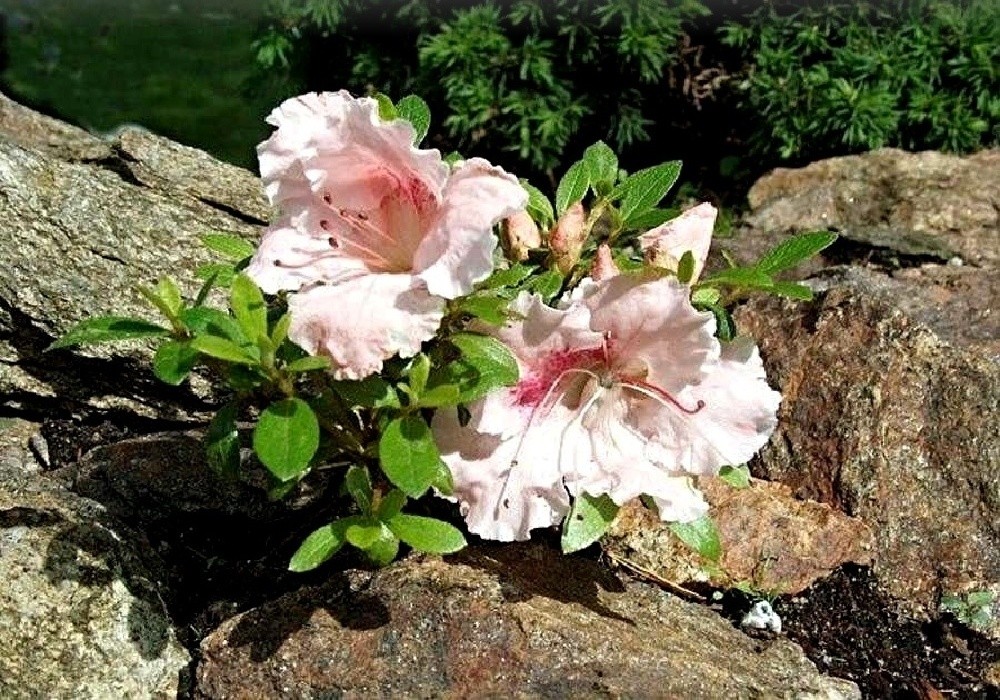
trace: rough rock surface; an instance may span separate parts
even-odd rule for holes
[[[929,292],[923,281],[894,279],[870,270],[852,268],[820,281],[823,290],[814,302],[796,304],[774,299],[756,299],[737,313],[737,323],[759,341],[770,379],[784,393],[779,428],[753,467],[756,474],[790,485],[798,496],[829,503],[866,522],[875,535],[875,571],[889,592],[933,611],[942,593],[995,588],[1000,580],[1000,367],[995,354],[996,338],[970,337],[946,302],[940,315],[932,306],[917,303],[916,297]]]
[[[642,584],[624,584],[590,561],[563,557],[543,546],[508,546],[472,550],[447,563],[433,559],[410,559],[373,574],[352,572],[321,587],[304,589],[229,620],[203,641],[196,690],[197,698],[540,697],[828,698],[860,698],[855,685],[819,674],[797,646],[781,638],[761,642],[745,636],[714,613]]]
[[[180,673],[185,672],[190,657],[176,639],[160,596],[155,569],[140,551],[137,536],[110,520],[101,505],[63,490],[44,477],[21,474],[0,465],[0,607],[0,697],[12,700],[23,698],[176,698]]]
[[[80,320],[98,314],[134,315],[153,319],[156,315],[133,289],[137,283],[149,284],[163,274],[175,274],[190,295],[197,287],[191,271],[211,259],[197,237],[212,229],[255,238],[268,213],[257,178],[247,171],[215,161],[203,153],[144,132],[125,129],[114,142],[106,143],[81,131],[32,112],[0,96],[0,248],[0,258],[6,262],[0,281],[0,391],[11,405],[27,409],[96,407],[123,410],[148,416],[183,418],[199,404],[187,389],[165,390],[151,379],[148,368],[133,360],[141,344],[133,344],[133,358],[117,347],[113,355],[104,350],[62,351],[41,355],[47,345]]]
[[[795,498],[788,487],[778,483],[753,480],[748,488],[736,489],[718,479],[699,479],[699,485],[711,506],[710,513],[719,530],[723,553],[717,572],[671,533],[669,526],[636,501],[625,506],[602,543],[606,554],[615,561],[674,583],[708,580],[720,586],[739,584],[770,594],[795,594],[845,563],[867,564],[871,562],[872,534],[863,522],[845,515],[825,504]]]
[[[1000,264],[1000,150],[987,150],[966,157],[933,152],[910,153],[895,149],[881,149],[866,154],[826,159],[798,169],[780,168],[756,181],[748,196],[752,212],[748,222],[757,230],[769,232],[799,231],[834,227],[849,237],[884,247],[893,247],[905,254],[942,258],[953,254],[975,264]]]
[[[0,418],[0,469],[25,474],[38,472],[47,465],[48,457],[44,440],[39,433],[40,426],[36,423],[18,418]]]

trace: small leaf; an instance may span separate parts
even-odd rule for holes
[[[385,566],[392,562],[398,554],[399,544],[398,538],[382,523],[379,532],[379,537],[366,548],[365,554],[372,562],[378,566]]]
[[[400,513],[387,521],[388,528],[401,540],[417,551],[433,554],[448,554],[456,552],[464,548],[467,543],[460,530],[448,523],[437,519]]]
[[[46,351],[79,345],[87,345],[141,338],[162,337],[170,335],[170,331],[158,325],[139,319],[116,316],[103,316],[87,319],[70,329],[67,333],[47,347]]]
[[[686,250],[682,255],[678,263],[678,267],[676,273],[678,281],[682,284],[689,284],[694,274],[695,264],[694,256],[692,251]]]
[[[197,307],[203,305],[207,299],[209,294],[216,284],[219,277],[219,271],[213,271],[205,280],[198,293],[194,301],[193,305]]]
[[[396,418],[389,422],[383,430],[379,443],[379,457],[382,470],[392,483],[409,496],[416,498],[422,496],[432,484],[441,459],[429,427],[423,418],[418,415],[412,414]]]
[[[275,323],[270,335],[271,341],[275,348],[280,348],[287,338],[288,333],[291,321],[291,314],[285,313]]]
[[[596,497],[585,493],[575,499],[572,507],[563,524],[563,532],[561,540],[562,550],[565,554],[584,549],[599,539],[605,533],[612,523],[619,509],[618,505],[606,494]]]
[[[613,150],[601,140],[586,149],[583,156],[583,160],[589,171],[590,182],[596,185],[600,184],[609,191],[612,187],[617,176],[618,170],[618,159]]]
[[[415,130],[414,145],[419,144],[424,138],[428,132],[431,120],[431,115],[429,107],[423,99],[415,95],[409,95],[402,98],[396,106],[398,111],[399,116],[408,121],[412,124]]]
[[[774,283],[770,275],[755,268],[733,267],[722,271],[705,280],[703,284],[711,286],[725,285],[736,287],[744,287],[754,289],[770,289]]]
[[[364,467],[356,465],[352,465],[348,470],[344,478],[344,485],[348,492],[362,511],[367,514],[371,511],[373,492],[372,486],[368,470]]]
[[[227,404],[217,413],[209,425],[205,438],[206,457],[210,468],[224,478],[235,479],[238,475],[241,463],[240,456],[240,447],[238,429],[236,424],[237,406],[233,404]]]
[[[391,121],[399,117],[399,113],[391,98],[381,93],[378,93],[373,96],[376,100],[378,105],[378,113],[380,118],[384,121]]]
[[[796,300],[809,301],[813,299],[813,292],[811,288],[803,284],[792,282],[774,282],[768,290],[771,293]]]
[[[717,288],[710,287],[699,287],[692,292],[691,301],[693,305],[700,306],[710,306],[718,304],[721,299],[721,295]]]
[[[397,489],[393,489],[386,494],[379,503],[377,515],[378,519],[382,521],[388,521],[397,515],[405,505],[408,499],[404,493]]]
[[[423,408],[434,408],[448,406],[455,406],[462,402],[459,387],[454,385],[439,385],[433,387],[422,394],[419,399],[419,406]]]
[[[321,370],[328,370],[330,367],[330,361],[328,357],[320,356],[307,356],[294,361],[285,366],[285,370],[290,373],[300,373]]]
[[[348,405],[352,407],[373,408],[399,408],[401,404],[397,393],[393,386],[377,375],[373,375],[362,380],[355,381],[351,380],[331,381],[330,385],[344,401]]]
[[[573,204],[580,201],[585,197],[590,186],[590,171],[582,160],[571,165],[559,183],[556,194],[556,213],[560,216]]]
[[[449,496],[453,495],[454,489],[454,483],[452,474],[446,463],[442,460],[438,466],[437,472],[432,483],[433,488],[444,496]],[[465,407],[459,407],[460,410]]]
[[[494,325],[501,325],[507,321],[506,311],[510,303],[509,299],[499,295],[477,294],[458,299],[454,307],[458,311],[480,319],[487,323]]]
[[[550,270],[533,278],[525,287],[525,290],[539,294],[546,302],[550,301],[557,296],[562,289],[565,279],[564,275],[557,270]]]
[[[175,318],[183,308],[184,304],[181,291],[175,280],[168,276],[163,276],[158,282],[155,290],[157,295],[169,310],[168,318]]]
[[[219,233],[207,233],[200,236],[201,242],[209,249],[234,262],[239,262],[255,253],[254,245],[242,238],[234,235]]]
[[[346,541],[346,530],[361,519],[354,517],[350,517],[335,521],[312,532],[303,542],[290,560],[289,569],[294,572],[305,572],[316,568],[328,560],[341,549]]]
[[[625,226],[631,226],[633,217],[638,217],[645,214],[660,202],[679,177],[681,166],[681,161],[671,161],[639,171],[624,180],[611,192],[610,199],[620,199],[619,211]]]
[[[181,322],[195,335],[209,335],[227,339],[238,345],[250,345],[240,326],[231,316],[217,309],[200,306],[186,309],[180,315]]]
[[[236,274],[235,267],[229,264],[217,263],[212,263],[199,266],[195,271],[195,276],[199,279],[205,280],[207,285],[209,280],[213,280],[212,285],[225,288],[229,286]]]
[[[192,348],[189,341],[182,341],[170,340],[163,343],[157,350],[153,360],[153,371],[155,376],[165,383],[176,386],[183,382],[198,361],[198,352]]]
[[[447,364],[434,373],[429,381],[431,387],[442,385],[453,385],[459,387],[459,401],[468,402],[473,401],[500,387],[513,385],[517,382],[519,371],[516,359],[505,345],[493,337],[471,333],[457,333],[448,340],[462,353],[459,358]]]
[[[306,402],[297,398],[289,398],[272,404],[262,411],[253,435],[254,449],[261,461],[275,477],[282,481],[288,481],[296,478],[306,471],[319,446],[319,424],[314,412]]]
[[[190,347],[201,353],[217,359],[240,364],[255,365],[259,364],[259,357],[254,356],[247,348],[242,347],[227,339],[211,335],[203,335],[194,337],[190,342]]]
[[[367,550],[377,541],[382,537],[382,530],[384,526],[382,523],[365,518],[360,522],[354,524],[347,528],[346,533],[346,538],[349,543],[361,550]]]
[[[717,326],[716,335],[719,340],[726,342],[733,340],[736,336],[736,331],[735,324],[730,313],[725,308],[718,304],[707,307],[715,316]]]
[[[231,286],[230,303],[234,316],[245,336],[250,339],[255,339],[261,336],[267,336],[267,307],[262,293],[258,286],[245,274],[240,274],[234,278]]]
[[[419,398],[426,388],[430,369],[430,360],[425,353],[419,353],[411,361],[408,371],[409,385],[409,389],[412,397]]]
[[[653,208],[642,214],[634,215],[630,218],[628,224],[630,228],[645,231],[655,228],[672,219],[678,216],[679,212],[676,208],[663,209],[659,208]]]
[[[708,561],[717,563],[720,559],[722,554],[722,548],[719,533],[714,522],[709,515],[705,515],[698,519],[687,523],[675,522],[670,524],[671,531],[684,543]]]
[[[719,473],[719,477],[726,483],[735,488],[741,489],[749,487],[750,483],[750,474],[747,465],[738,465],[736,466],[723,466]]]
[[[519,181],[528,194],[527,212],[537,224],[544,228],[548,228],[555,220],[555,216],[553,207],[548,197],[537,188],[530,184],[527,180],[523,178]]]
[[[827,231],[818,231],[798,235],[783,242],[767,253],[758,261],[755,268],[770,275],[792,268],[826,248],[836,241],[838,237],[835,233]]]
[[[515,263],[508,268],[495,270],[490,277],[478,285],[478,288],[484,290],[511,287],[515,287],[533,274],[537,270],[532,266],[526,265],[519,263]]]

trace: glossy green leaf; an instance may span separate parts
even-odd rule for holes
[[[406,495],[401,491],[397,489],[393,489],[384,495],[379,504],[376,515],[381,521],[386,521],[396,516],[402,509],[408,500]]]
[[[453,476],[446,463],[442,460],[439,464],[432,485],[442,496],[452,496],[454,491],[454,485]]]
[[[719,473],[719,477],[725,482],[731,486],[740,489],[749,487],[750,483],[750,473],[747,465],[738,465],[736,466],[723,466]]]
[[[609,190],[613,185],[618,173],[618,158],[612,149],[601,140],[586,149],[583,156],[583,160],[589,171],[589,181],[595,185],[600,185]]]
[[[694,274],[695,264],[693,252],[689,250],[683,253],[679,261],[676,273],[678,281],[683,284],[689,284]]]
[[[429,386],[450,385],[458,386],[459,392],[459,401],[464,402],[473,401],[502,386],[510,386],[517,382],[519,372],[516,359],[505,345],[493,337],[471,333],[458,333],[448,340],[460,350],[460,357],[448,363],[433,373],[429,382]]]
[[[251,365],[257,365],[260,359],[256,354],[256,347],[252,352],[249,348],[238,345],[227,339],[211,335],[202,335],[194,337],[190,342],[190,347],[205,355],[229,362]]]
[[[210,263],[198,267],[195,271],[195,275],[198,279],[205,280],[207,285],[210,279],[213,286],[217,286],[225,288],[229,286],[236,274],[235,268],[231,264],[217,263]]]
[[[664,209],[658,208],[653,208],[641,214],[633,215],[628,222],[629,229],[636,229],[645,232],[657,227],[670,220],[677,217],[680,212],[675,208]]]
[[[670,524],[671,531],[683,542],[705,559],[711,562],[718,562],[722,554],[722,549],[720,537],[717,527],[709,515],[705,515],[698,519],[687,523],[674,522]]]
[[[458,299],[455,305],[456,310],[474,317],[493,325],[501,325],[507,321],[506,311],[510,303],[509,299],[500,295],[476,294]]]
[[[170,331],[158,325],[139,319],[116,316],[101,316],[87,319],[73,327],[64,335],[52,343],[46,350],[50,350],[80,345],[88,345],[141,338],[162,337],[170,335]]]
[[[236,423],[237,413],[237,407],[232,404],[228,404],[217,413],[209,425],[205,438],[205,445],[207,461],[210,468],[221,476],[228,479],[234,479],[238,476],[241,464],[238,428]]]
[[[590,171],[582,160],[571,165],[559,183],[556,194],[556,212],[559,217],[573,204],[580,201],[585,197],[590,186]]]
[[[413,125],[415,131],[414,144],[419,144],[425,137],[429,129],[431,121],[431,115],[429,107],[423,99],[416,95],[409,95],[402,98],[396,106],[399,116],[408,121]]]
[[[784,241],[763,256],[757,263],[755,267],[762,272],[772,275],[795,266],[823,250],[836,241],[838,237],[835,233],[828,231],[819,231],[800,234]]]
[[[386,94],[378,93],[374,95],[378,105],[378,113],[380,118],[385,121],[392,121],[400,116],[398,111],[392,100]]]
[[[773,286],[774,282],[770,275],[755,268],[735,267],[721,271],[704,281],[704,285],[720,285],[758,289],[767,289]]]
[[[159,346],[153,360],[153,371],[155,376],[165,383],[176,386],[183,382],[198,361],[198,351],[192,348],[189,341],[168,340]]]
[[[305,572],[316,568],[328,560],[342,548],[346,541],[346,530],[361,519],[354,517],[350,517],[335,521],[312,532],[303,542],[290,560],[289,569],[294,572]]]
[[[699,287],[692,292],[691,300],[692,304],[700,306],[711,306],[719,303],[721,299],[721,294],[718,289],[711,287]]]
[[[412,359],[408,369],[407,375],[409,380],[409,387],[412,397],[419,398],[426,388],[431,365],[430,360],[424,353],[419,353]]]
[[[770,292],[777,295],[797,300],[806,301],[812,300],[814,295],[811,288],[803,284],[792,282],[774,282],[768,290]]]
[[[632,219],[643,215],[658,204],[678,179],[681,169],[681,161],[672,161],[638,171],[621,182],[612,192],[610,196],[613,200],[620,199],[619,212],[626,227],[632,225]]]
[[[175,280],[168,276],[160,278],[155,289],[156,294],[170,311],[168,317],[175,318],[183,308],[184,304],[181,291]]]
[[[328,357],[318,356],[307,356],[294,361],[285,366],[285,371],[292,373],[301,373],[305,372],[330,369],[330,361]]]
[[[381,538],[382,538],[384,525],[380,522],[365,518],[359,522],[355,523],[348,527],[345,533],[348,542],[359,549],[363,550],[367,550]]]
[[[483,290],[510,287],[515,287],[529,277],[536,271],[535,267],[520,263],[516,263],[507,268],[495,270],[487,279],[478,285],[478,288]]]
[[[582,550],[598,540],[609,528],[618,512],[619,508],[609,496],[603,495],[595,497],[585,493],[574,500],[571,510],[564,520],[561,540],[562,552],[569,553]]]
[[[379,529],[379,537],[364,550],[366,555],[372,562],[378,566],[384,566],[389,564],[396,558],[399,548],[399,540],[383,523]]]
[[[555,220],[555,214],[551,203],[548,197],[523,178],[519,181],[528,194],[527,212],[538,225],[544,228],[548,228]]]
[[[200,236],[201,242],[209,249],[234,262],[240,261],[251,256],[256,252],[253,244],[242,238],[234,235],[221,233],[207,233]]]
[[[392,483],[410,497],[419,497],[425,493],[432,484],[437,472],[441,459],[429,427],[421,415],[411,414],[392,419],[384,428],[379,443],[379,457],[382,470]]]
[[[226,313],[214,308],[200,306],[186,309],[180,315],[181,320],[188,329],[195,335],[209,335],[227,339],[238,345],[249,345],[248,341],[237,321]]]
[[[366,514],[371,511],[373,494],[372,486],[369,474],[367,468],[353,464],[348,470],[344,478],[344,485],[347,491],[352,497],[361,510]]]
[[[267,337],[267,307],[262,293],[258,286],[245,273],[235,276],[230,291],[230,305],[234,316],[245,336],[250,339],[255,339],[262,336]]]
[[[422,393],[419,399],[419,406],[425,408],[434,408],[448,406],[454,406],[462,402],[460,390],[458,386],[452,385],[437,385]]]
[[[348,405],[352,407],[371,408],[399,408],[401,404],[397,393],[394,387],[376,374],[362,380],[355,381],[351,380],[331,381],[330,385],[344,401]]]
[[[275,348],[280,348],[287,338],[288,333],[291,321],[291,314],[285,313],[276,321],[270,335],[271,341]]]
[[[297,398],[289,398],[272,404],[262,411],[253,435],[254,449],[261,461],[278,480],[286,481],[296,478],[306,471],[319,446],[319,424],[314,412],[306,402]]]
[[[448,554],[456,552],[464,548],[467,543],[460,530],[446,522],[432,518],[400,513],[387,521],[387,526],[399,539],[417,551],[433,554]]]

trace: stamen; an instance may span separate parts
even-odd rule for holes
[[[325,231],[329,231],[331,227],[331,222],[327,219],[322,219],[319,223],[320,227]]]
[[[332,248],[338,248],[339,244],[335,237],[332,236],[328,238],[328,245]]]
[[[370,223],[369,216],[361,212],[352,211],[345,209],[340,209],[336,212],[339,217],[353,229],[359,233],[366,233],[382,239],[395,246],[399,243],[392,236]]]
[[[698,400],[695,408],[693,409],[683,406],[677,399],[667,392],[659,387],[641,380],[634,380],[631,382],[620,381],[621,386],[630,389],[655,400],[664,405],[668,402],[682,412],[688,415],[695,415],[704,408],[706,404],[703,400]]]

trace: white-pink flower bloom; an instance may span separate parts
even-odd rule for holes
[[[568,511],[571,496],[608,494],[618,505],[645,493],[654,500],[664,521],[690,521],[706,513],[707,506],[688,475],[715,474],[722,466],[744,463],[763,445],[774,428],[780,395],[768,387],[756,348],[743,341],[722,346],[714,336],[714,318],[691,307],[688,288],[671,278],[656,279],[622,275],[589,284],[586,293],[573,296],[562,310],[545,306],[539,297],[522,294],[513,305],[520,318],[493,332],[515,353],[522,371],[517,386],[495,392],[469,407],[472,419],[462,427],[454,410],[439,410],[433,421],[434,436],[454,478],[455,491],[471,532],[493,540],[527,540],[531,529],[559,523]]]
[[[638,240],[647,260],[650,264],[676,272],[681,258],[685,252],[690,251],[694,259],[694,271],[690,281],[692,284],[699,279],[708,255],[713,231],[718,212],[710,203],[702,203],[687,210],[677,217],[639,236]]]
[[[265,292],[298,291],[290,299],[290,338],[310,353],[329,355],[338,378],[361,378],[379,370],[384,360],[396,355],[411,356],[439,329],[446,300],[466,294],[492,271],[496,243],[492,225],[526,207],[527,195],[513,176],[477,157],[448,168],[437,151],[413,147],[414,128],[405,120],[382,121],[375,99],[353,98],[343,90],[338,93],[312,93],[285,101],[267,119],[278,128],[258,149],[262,179],[270,201],[279,208],[280,218],[267,230],[247,272]]]

